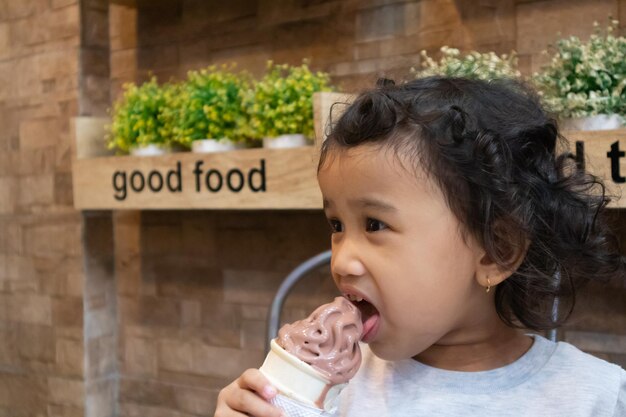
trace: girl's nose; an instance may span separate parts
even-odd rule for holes
[[[333,243],[332,247],[331,268],[333,275],[337,277],[356,276],[360,276],[365,273],[366,269],[361,259],[356,246],[350,240],[346,240],[340,243]]]

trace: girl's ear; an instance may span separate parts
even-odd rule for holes
[[[478,265],[476,269],[476,278],[481,286],[487,287],[489,285],[494,286],[502,282],[512,275],[515,272],[522,262],[526,254],[526,250],[522,251],[518,251],[518,255],[504,266],[495,261],[485,250],[478,261]]]
[[[530,242],[525,236],[520,235],[514,236],[510,233],[506,233],[505,228],[496,225],[494,229],[499,231],[494,234],[494,250],[498,253],[492,254],[482,247],[477,257],[476,274],[476,279],[480,285],[486,287],[489,285],[494,286],[502,282],[513,274],[521,264],[525,258]]]

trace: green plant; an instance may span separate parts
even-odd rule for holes
[[[248,109],[251,118],[250,122],[251,132],[256,138],[274,137],[286,134],[300,133],[311,139],[314,135],[313,108],[313,92],[332,91],[329,74],[322,72],[311,72],[306,61],[300,66],[291,66],[287,64],[277,65],[268,60],[266,75],[256,83],[247,100]]]
[[[498,56],[493,52],[481,53],[474,50],[462,56],[458,49],[443,46],[441,49],[442,56],[438,62],[428,56],[427,52],[422,50],[420,54],[422,58],[421,69],[411,68],[411,72],[418,78],[436,75],[471,78],[473,79],[490,80],[496,78],[516,78],[522,76],[517,69],[517,56],[514,51],[509,55],[505,54]]]
[[[595,21],[594,32],[586,42],[574,36],[558,40],[550,63],[534,74],[533,79],[543,97],[545,105],[552,111],[565,118],[589,116],[600,114],[626,114],[626,93],[623,89],[626,85],[626,38],[613,35],[619,21],[613,20],[604,32]]]
[[[250,77],[245,73],[233,73],[234,65],[228,66],[219,67],[213,66],[197,71],[190,71],[186,81],[182,85],[178,102],[173,108],[178,109],[178,123],[175,129],[176,141],[188,147],[192,141],[202,139],[228,139],[234,142],[243,142],[249,139],[247,132],[249,121],[243,101],[251,87]]]
[[[176,93],[177,84],[168,83],[160,87],[155,76],[139,86],[133,83],[124,84],[122,97],[114,105],[110,111],[112,120],[106,140],[109,149],[115,149],[123,153],[128,153],[132,148],[152,144],[166,146],[170,144],[173,132],[172,125],[167,123],[162,117],[167,104]]]

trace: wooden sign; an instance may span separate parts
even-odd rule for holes
[[[316,169],[320,146],[329,128],[329,116],[332,108],[333,117],[338,117],[355,96],[336,93],[315,93],[314,104],[316,146],[290,149],[251,149],[210,154],[178,153],[155,157],[108,156],[104,157],[94,156],[108,151],[102,147],[105,119],[91,118],[75,118],[72,125],[76,139],[73,167],[74,206],[78,209],[321,209],[322,203],[316,177]],[[570,150],[579,164],[593,174],[603,179],[610,195],[621,197],[626,185],[626,129],[606,131],[575,131],[563,132],[570,142]],[[626,198],[617,198],[611,202],[610,207],[626,207]]]
[[[316,156],[313,146],[283,150],[251,149],[210,154],[178,153],[155,157],[106,157],[75,160],[73,167],[74,203],[77,209],[192,209],[196,208],[223,209],[316,209],[322,207],[322,198],[318,188],[316,176]]]
[[[575,156],[576,161],[588,171],[602,179],[607,189],[607,193],[616,197],[608,207],[626,207],[626,198],[620,198],[626,188],[626,129],[618,130],[594,131],[566,131],[562,134],[569,140],[571,153]]]

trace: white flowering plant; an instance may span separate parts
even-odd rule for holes
[[[420,54],[422,58],[421,69],[411,68],[411,72],[418,78],[437,75],[456,77],[464,77],[474,79],[489,80],[497,78],[519,78],[521,75],[517,68],[518,57],[514,51],[509,54],[498,55],[493,52],[482,53],[475,51],[471,51],[467,54],[463,54],[457,49],[444,46],[440,49],[441,53],[441,57],[438,62],[428,55],[426,51],[422,50]]]
[[[619,21],[612,20],[606,30],[602,30],[598,23],[594,23],[594,32],[586,42],[575,36],[557,41],[551,62],[533,75],[533,80],[540,92],[547,108],[563,118],[574,118],[604,114],[617,114],[623,118],[626,112],[626,38],[614,35]]]

